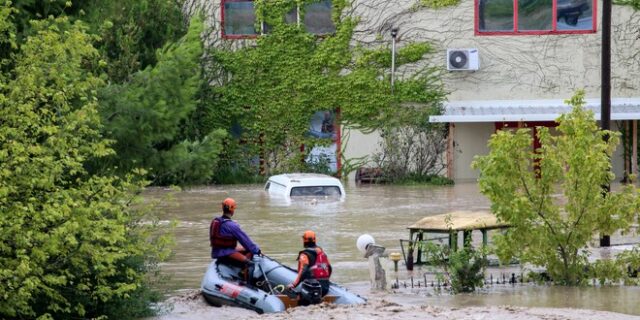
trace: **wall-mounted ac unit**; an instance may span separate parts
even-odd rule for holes
[[[474,71],[479,69],[479,56],[478,49],[472,48],[467,49],[447,49],[447,70],[452,71]]]

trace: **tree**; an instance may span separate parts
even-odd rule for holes
[[[511,228],[496,240],[499,255],[502,261],[509,261],[513,256],[522,262],[545,267],[553,280],[558,283],[572,285],[582,283],[587,275],[588,257],[587,246],[596,233],[610,234],[616,230],[628,228],[638,210],[638,199],[636,189],[630,184],[615,192],[608,194],[602,192],[602,185],[608,185],[613,179],[610,158],[619,140],[619,133],[599,130],[592,112],[584,110],[584,92],[580,91],[566,102],[574,107],[570,113],[562,115],[558,120],[557,135],[552,135],[547,128],[539,128],[540,149],[533,150],[530,129],[520,129],[515,133],[508,131],[499,131],[492,136],[489,142],[490,151],[488,155],[476,157],[472,166],[480,170],[479,189],[491,200],[491,208],[498,218],[510,224]],[[609,135],[609,141],[603,141],[602,135]]]
[[[116,141],[113,147],[117,153],[108,159],[103,159],[95,165],[105,168],[116,168],[116,172],[125,173],[137,168],[143,168],[149,171],[149,177],[154,184],[202,183],[207,181],[214,171],[217,157],[222,148],[221,140],[224,136],[224,130],[211,130],[199,137],[190,130],[189,122],[196,109],[198,92],[201,86],[200,60],[202,53],[202,43],[200,37],[203,28],[201,19],[196,18],[192,19],[188,33],[177,43],[168,45],[158,53],[158,63],[132,75],[130,82],[121,84],[111,84],[100,91],[100,111],[105,127],[104,131],[106,136]]]
[[[75,1],[72,7],[82,9],[82,13],[78,13],[79,9],[75,10],[74,17],[86,21],[91,27],[91,31],[100,36],[93,44],[99,50],[103,58],[107,62],[106,71],[111,81],[117,83],[127,82],[133,74],[150,66],[156,65],[158,56],[155,52],[170,43],[178,41],[187,32],[187,25],[183,18],[182,7],[183,0],[121,0],[115,1],[93,0]]]
[[[131,318],[144,315],[150,311],[146,272],[167,255],[166,238],[157,232],[151,215],[132,206],[143,184],[132,182],[131,176],[120,178],[89,173],[85,168],[88,162],[113,154],[109,141],[101,136],[96,94],[103,81],[92,73],[100,63],[98,53],[91,44],[94,39],[86,33],[87,27],[79,22],[71,23],[68,18],[50,18],[31,22],[33,33],[15,51],[12,71],[5,73],[0,90],[0,230],[0,318],[92,318],[105,315],[117,318]],[[1,41],[7,41],[6,33],[0,33]],[[142,308],[130,308],[140,301]]]

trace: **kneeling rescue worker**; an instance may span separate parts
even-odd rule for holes
[[[217,259],[218,263],[239,267],[242,269],[244,280],[249,281],[253,265],[252,258],[254,254],[261,255],[260,249],[241,228],[239,224],[231,219],[237,206],[235,200],[231,198],[226,198],[222,203],[222,207],[223,215],[212,220],[209,232],[212,258]]]
[[[302,235],[304,250],[300,251],[297,259],[298,263],[298,274],[296,280],[287,286],[288,290],[300,286],[301,296],[298,305],[304,305],[320,303],[323,297],[328,293],[330,285],[329,279],[332,272],[332,268],[328,258],[323,249],[316,245],[316,236],[313,231],[308,230]]]

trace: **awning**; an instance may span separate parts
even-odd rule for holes
[[[450,122],[454,123],[467,122],[509,122],[532,121],[554,121],[562,114],[570,112],[572,108],[562,100],[469,100],[467,101],[452,101],[445,104],[443,115],[429,117],[429,122]],[[640,98],[616,98],[611,100],[611,120],[635,120],[640,119]],[[600,99],[586,99],[585,108],[594,111],[596,120],[600,120]]]

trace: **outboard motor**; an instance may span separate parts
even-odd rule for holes
[[[322,302],[322,289],[321,285],[317,280],[313,279],[308,279],[303,281],[300,287],[300,305],[305,305],[318,304]]]

